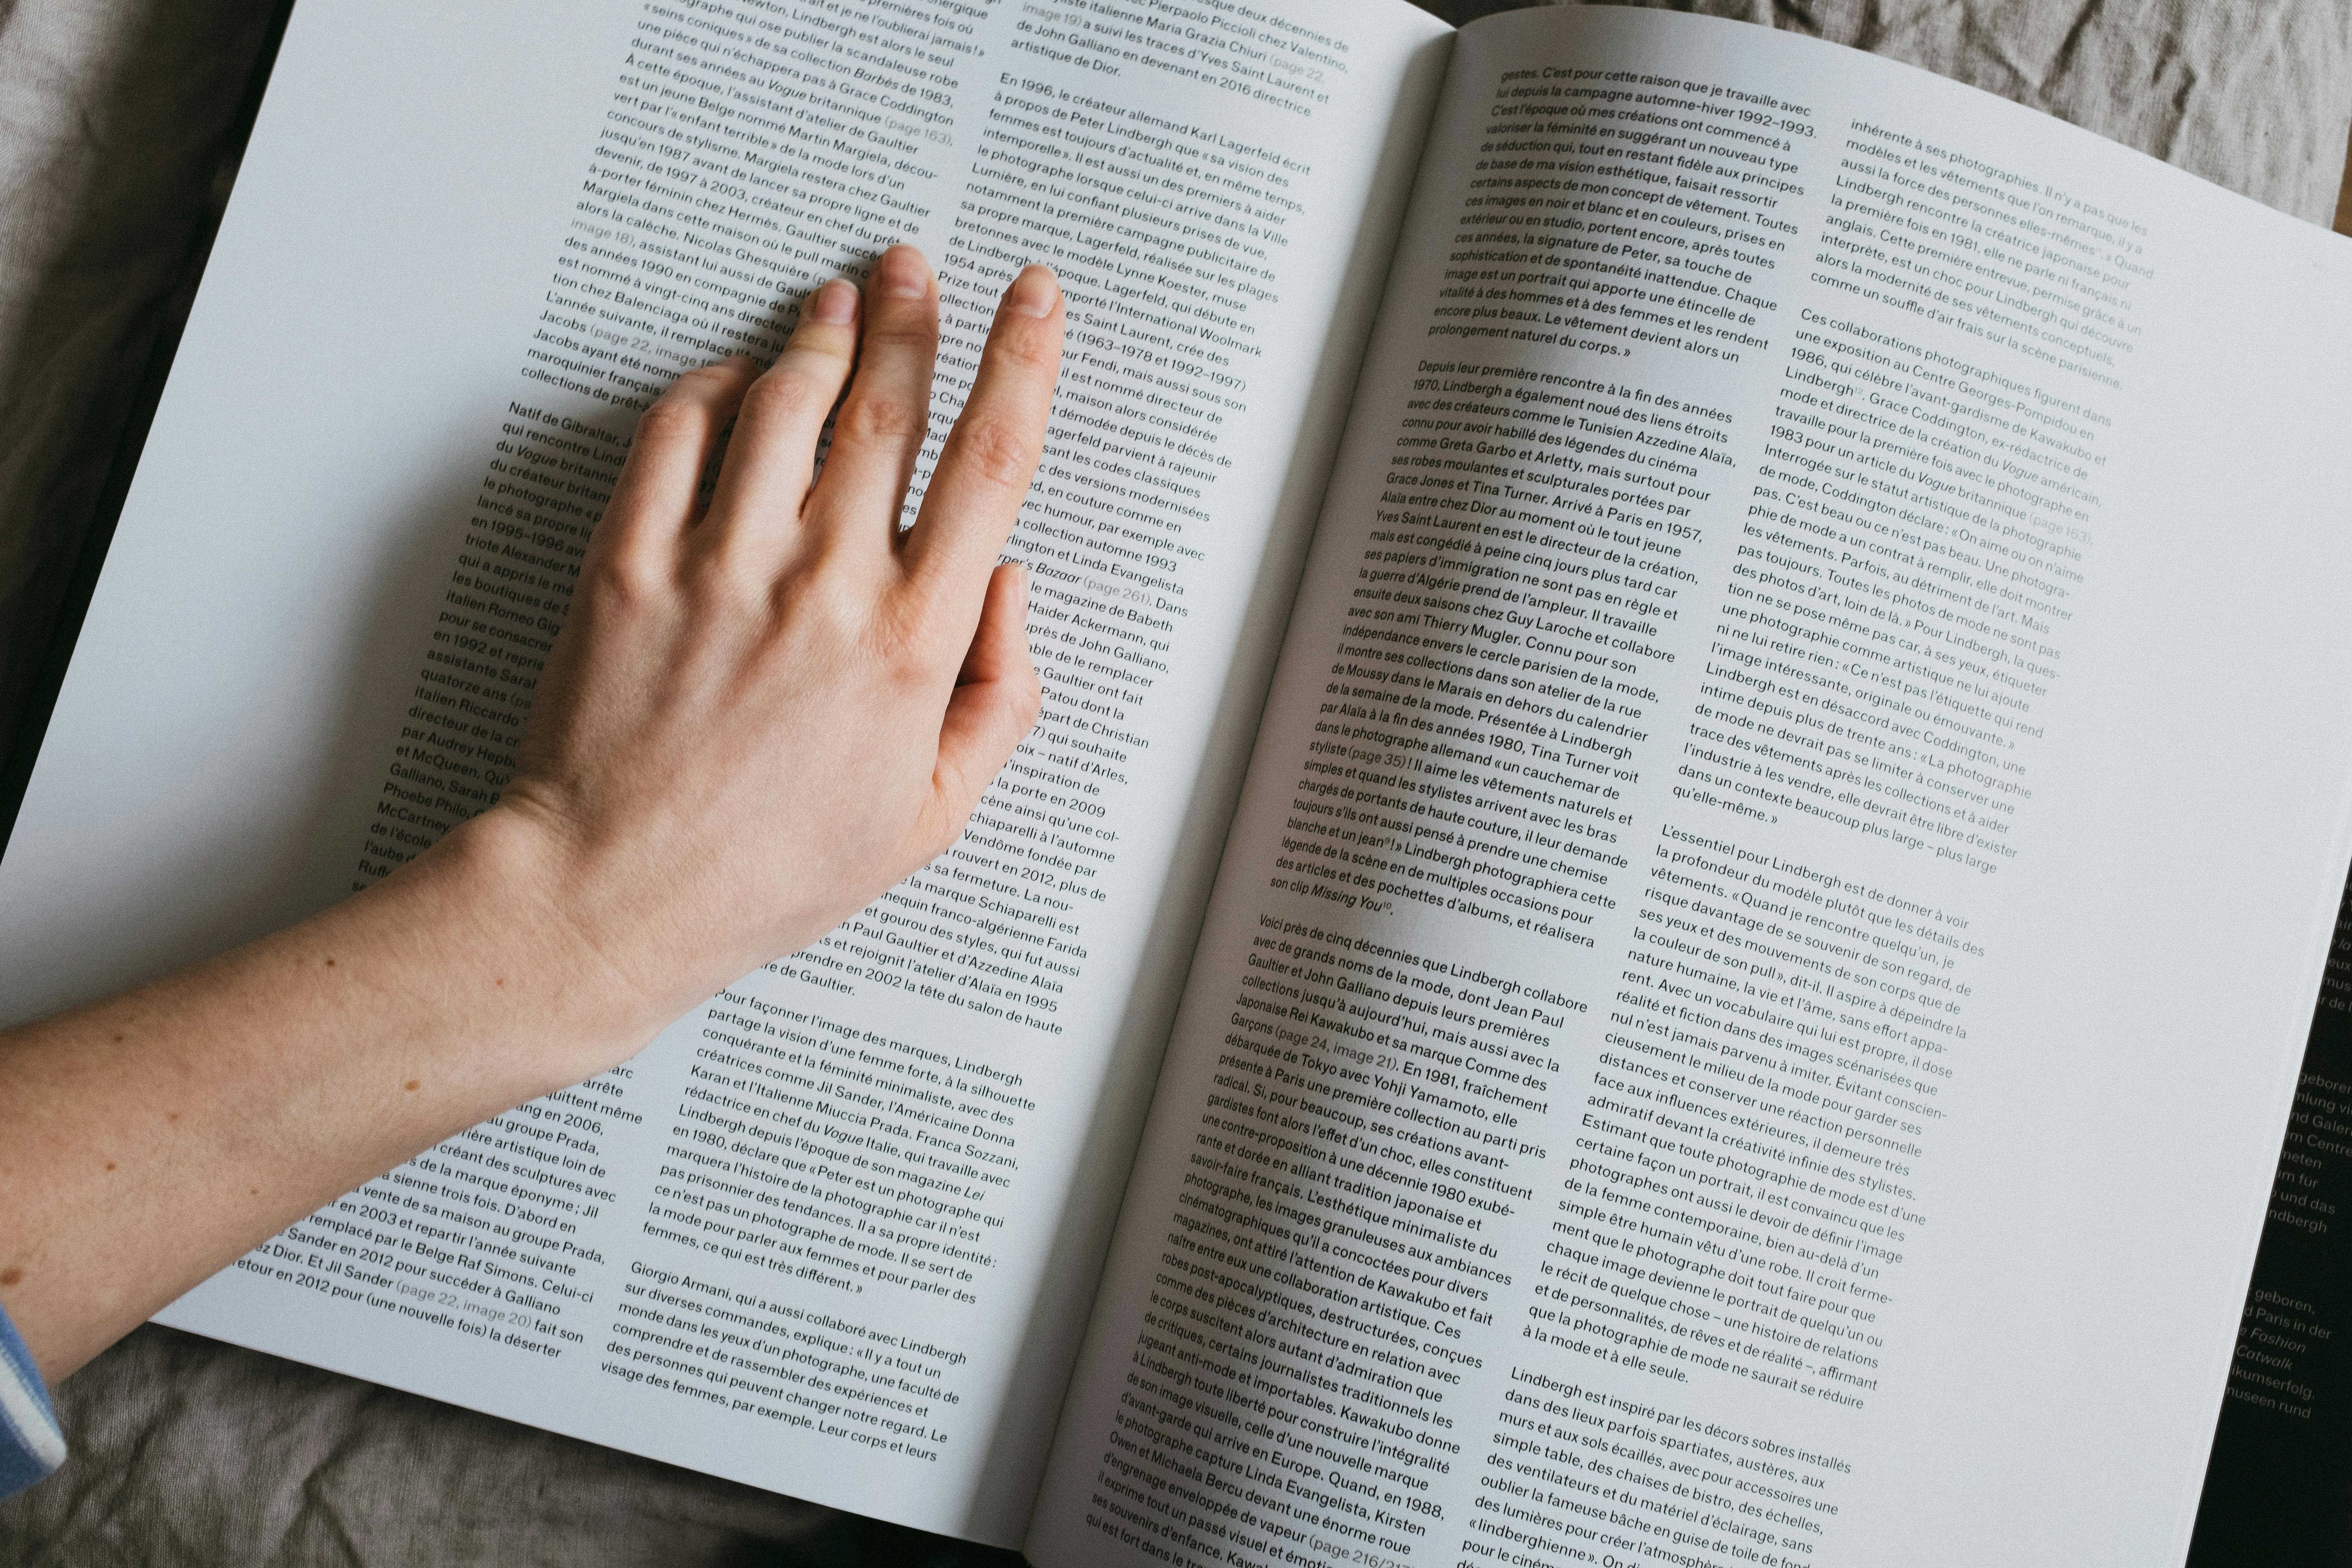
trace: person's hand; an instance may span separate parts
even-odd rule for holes
[[[764,375],[740,359],[688,374],[645,414],[539,692],[515,776],[494,812],[530,826],[558,902],[633,990],[676,1013],[751,968],[811,942],[954,842],[974,804],[1036,720],[1041,694],[1025,637],[1026,574],[997,563],[1038,460],[1063,343],[1062,295],[1046,268],[1028,268],[1006,291],[969,399],[944,445],[915,524],[897,526],[927,424],[938,329],[938,289],[920,254],[902,246],[881,257],[861,300],[847,283],[827,283],[807,302],[788,347]],[[697,490],[730,421],[734,431],[705,508]],[[839,399],[829,453],[812,484],[820,430]]]
[[[950,845],[1038,712],[1021,571],[996,564],[1040,453],[1064,336],[1061,293],[1042,267],[1014,280],[912,529],[896,527],[926,426],[937,331],[937,289],[920,256],[901,247],[880,258],[863,300],[844,282],[819,289],[779,363],[761,376],[741,360],[691,373],[646,413],[538,693],[518,771],[499,804],[365,893],[199,965],[0,1038],[0,1298],[46,1373],[57,1380],[169,1300],[306,1213],[467,1126],[615,1064],[726,983],[816,938]],[[818,437],[846,384],[823,477],[811,483]],[[706,507],[700,483],[730,422],[734,432]]]

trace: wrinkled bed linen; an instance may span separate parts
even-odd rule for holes
[[[153,1326],[100,1357],[60,1390],[59,1411],[76,1454],[57,1478],[0,1507],[0,1561],[63,1568],[561,1563],[570,1568],[778,1564],[1009,1564],[1012,1557],[906,1531]],[[105,497],[142,387],[173,338],[236,163],[251,77],[270,41],[275,0],[0,0],[0,743],[22,732],[45,642]],[[2300,216],[2326,225],[2336,211],[2352,105],[2352,0],[1698,0],[1675,6],[1800,30],[1910,61],[2073,121]],[[1507,0],[1431,0],[1428,7],[1458,22],[1511,6]]]

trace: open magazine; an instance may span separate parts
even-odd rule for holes
[[[1622,9],[1517,12],[1454,34],[1406,5],[1353,0],[614,0],[393,7],[303,0],[0,872],[0,1010],[26,1016],[227,944],[379,879],[494,797],[635,415],[677,369],[736,349],[772,353],[806,288],[910,237],[941,268],[944,399],[967,386],[994,290],[1032,258],[1060,270],[1071,329],[1052,440],[1013,550],[1033,566],[1045,716],[950,853],[810,950],[730,985],[623,1068],[476,1128],[305,1221],[170,1309],[166,1322],[723,1476],[1067,1563],[2171,1562],[2185,1551],[2352,832],[2352,645],[2339,595],[2352,563],[2352,247],[2131,152],[1912,68],[1759,27]]]

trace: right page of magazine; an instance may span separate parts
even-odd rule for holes
[[[2338,602],[2352,563],[2352,246],[2083,132],[1916,70],[1758,26],[1613,9],[1517,13],[1462,35],[1028,1548],[1035,1563],[1820,1564],[2178,1562],[2187,1536],[2347,853],[2352,631]]]

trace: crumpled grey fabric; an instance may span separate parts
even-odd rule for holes
[[[362,1568],[457,1564],[675,1568],[980,1568],[1017,1563],[1017,1557],[865,1520],[153,1325],[139,1331],[67,1383],[58,1404],[75,1452],[64,1471],[0,1508],[0,1563],[46,1568]]]
[[[1595,0],[1743,19],[1808,34],[1922,67],[2085,127],[2277,208],[2327,227],[2337,209],[2352,118],[2352,4],[2345,0]],[[1468,0],[1425,8],[1463,19],[1516,8],[1523,0]]]
[[[137,1332],[65,1384],[58,1403],[75,1456],[59,1476],[0,1507],[0,1562],[60,1568],[562,1563],[567,1568],[744,1568],[753,1564],[980,1568],[1013,1558],[878,1524],[153,1326]],[[242,140],[251,76],[269,45],[278,0],[0,0],[0,754],[24,722],[45,644],[158,359],[176,331]],[[2352,0],[1661,0],[1661,4],[1801,30],[1923,65],[2086,126],[2323,225],[2336,211],[2352,107]],[[1424,0],[1454,22],[1510,7],[1515,0]]]

